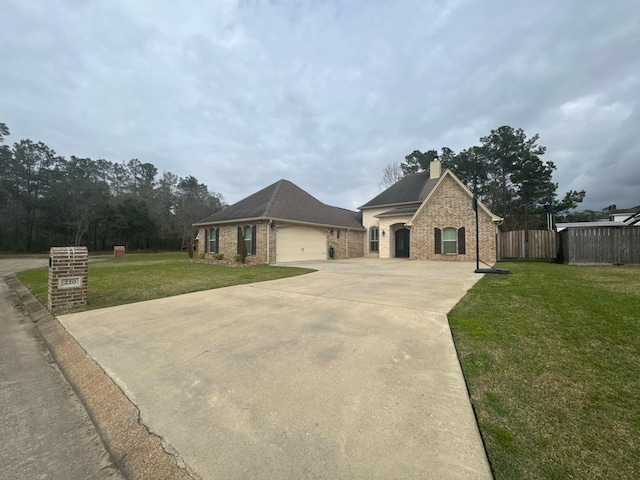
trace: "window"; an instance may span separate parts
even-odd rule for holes
[[[246,250],[248,254],[252,254],[252,227],[250,226],[244,226],[243,229],[243,236],[246,248]]]
[[[251,226],[247,225],[248,226],[238,226],[237,233],[237,253],[240,253],[241,246],[243,242],[246,249],[248,255],[256,255],[256,234],[257,232],[256,225]]]
[[[434,231],[434,240],[435,254],[459,254],[463,255],[466,254],[466,245],[465,226],[458,229],[451,227],[443,229],[435,228]]]
[[[453,228],[444,228],[443,231],[443,254],[457,254],[457,229]]]
[[[377,227],[371,227],[369,231],[370,235],[370,252],[379,252],[379,228]]]
[[[218,228],[209,228],[209,253],[218,253]]]

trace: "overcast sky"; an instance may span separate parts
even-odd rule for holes
[[[11,130],[8,144],[24,138],[43,141],[58,153],[120,162],[135,158],[183,177],[191,174],[232,203],[280,179],[288,179],[325,203],[354,209],[376,196],[384,167],[412,152],[447,146],[457,151],[480,143],[478,139],[503,124],[523,129],[529,137],[537,133],[548,152],[543,158],[555,162],[560,195],[569,189],[588,191],[581,208],[600,209],[613,203],[624,209],[640,204],[640,4],[638,0],[433,1],[427,0],[218,0],[181,2],[152,0],[1,0],[0,5],[0,118]]]

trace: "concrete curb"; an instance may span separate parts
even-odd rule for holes
[[[120,472],[129,480],[158,479],[178,479],[191,480],[199,478],[159,436],[149,431],[141,420],[139,410],[113,381],[56,319],[30,292],[14,274],[5,278],[7,285],[14,291],[25,311],[36,324],[37,329],[59,367],[84,406],[106,448]]]

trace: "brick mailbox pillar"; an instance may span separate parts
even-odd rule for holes
[[[52,247],[50,250],[48,284],[48,307],[50,311],[72,308],[87,305],[87,288],[88,254],[87,247]]]
[[[125,246],[114,246],[114,258],[121,258],[125,256]]]

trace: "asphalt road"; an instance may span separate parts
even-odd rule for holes
[[[46,266],[46,259],[16,258],[12,259],[0,259],[0,356],[0,463],[0,477],[15,480],[50,479],[59,480],[121,479],[83,406],[52,359],[34,324],[21,309],[16,298],[4,281],[5,276],[21,270]]]

